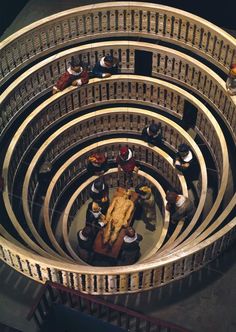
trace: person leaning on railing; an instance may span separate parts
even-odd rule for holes
[[[83,63],[78,59],[72,56],[71,60],[70,65],[65,73],[61,75],[56,83],[53,87],[53,89],[52,93],[55,94],[58,92],[63,90],[68,87],[72,85],[75,86],[81,86],[84,84],[88,83],[89,79],[88,73],[85,64]]]
[[[90,226],[92,229],[93,235],[95,238],[98,232],[105,224],[105,216],[102,212],[102,208],[100,207],[98,203],[94,202],[90,202],[87,209],[86,214],[86,226]]]
[[[117,74],[118,70],[118,59],[112,56],[113,55],[108,55],[103,57],[97,62],[92,70],[91,75],[92,77],[105,78],[109,77],[115,74]]]
[[[148,143],[149,144],[153,145],[157,145],[157,146],[162,144],[163,136],[163,130],[161,124],[162,123],[155,124],[157,123],[151,123],[149,126],[145,127],[142,131],[142,139]]]
[[[103,214],[106,214],[107,210],[109,206],[109,190],[108,186],[102,179],[98,178],[92,184],[90,190],[90,198],[100,206]]]
[[[226,86],[227,92],[231,95],[236,95],[236,64],[232,64],[230,68],[229,75],[226,81]]]
[[[194,187],[198,186],[198,182],[199,176],[200,171],[198,163],[195,157],[190,148],[187,144],[183,143],[178,146],[178,151],[175,156],[174,159],[174,164],[175,168],[179,170],[183,174],[186,179],[187,184],[188,188],[191,188],[193,183]]]
[[[187,221],[187,222],[191,220],[195,212],[195,207],[193,203],[189,198],[175,192],[167,192],[166,197],[167,202],[166,209],[170,212],[171,216],[170,215],[172,224],[174,224],[181,220]]]
[[[139,184],[139,185],[135,187],[135,191],[138,195],[138,203],[136,209],[135,215],[139,220],[141,219],[144,221],[146,229],[153,231],[156,229],[156,217],[157,219],[156,213],[155,200],[154,196],[150,187],[144,184]]]
[[[82,230],[78,231],[77,235],[78,243],[78,253],[80,258],[85,261],[89,263],[91,261],[92,257],[92,249],[94,238],[92,230],[93,229],[89,226],[85,226]]]
[[[126,230],[125,236],[123,242],[120,256],[119,256],[117,265],[127,265],[134,264],[140,257],[141,256],[139,242],[142,241],[143,237],[139,234],[135,232],[135,231],[132,227],[128,227]]]
[[[118,165],[118,176],[120,173],[122,169],[125,174],[128,188],[131,185],[133,174],[133,172],[137,174],[139,169],[137,163],[134,157],[134,154],[131,148],[129,148],[126,146],[122,146],[120,149],[118,156],[116,158],[116,162]]]
[[[107,163],[107,156],[103,153],[93,153],[88,157],[87,170],[87,171],[90,176],[97,175],[101,175],[107,171],[109,167]]]

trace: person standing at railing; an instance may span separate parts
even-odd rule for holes
[[[65,73],[61,75],[56,83],[53,87],[53,89],[52,93],[55,94],[59,92],[72,85],[75,86],[81,86],[84,84],[88,83],[89,79],[88,73],[84,63],[83,63],[78,59],[76,59],[72,56],[71,60],[70,65]]]
[[[138,173],[138,168],[137,163],[134,157],[134,154],[131,148],[126,147],[128,146],[125,146],[121,147],[118,155],[116,159],[117,165],[118,163],[118,177],[122,169],[125,174],[126,178],[127,186],[130,187],[132,182],[133,173]]]
[[[91,75],[92,77],[105,78],[109,77],[115,74],[117,74],[118,70],[118,59],[112,56],[113,55],[108,55],[103,57],[97,62],[92,70]]]
[[[103,153],[93,153],[88,157],[87,172],[88,172],[90,176],[97,175],[101,175],[107,171],[109,167],[108,168],[107,160],[107,156]]]
[[[187,221],[187,222],[191,220],[195,212],[195,207],[193,203],[189,198],[175,192],[167,192],[166,197],[167,203],[166,207],[167,211],[169,211],[171,215],[171,223],[174,224],[181,220]]]
[[[141,219],[144,221],[146,229],[153,231],[156,229],[156,217],[157,219],[156,212],[155,199],[151,189],[150,187],[144,184],[138,184],[140,185],[136,186],[135,191],[139,196],[138,197],[138,205],[136,208],[137,213],[134,215],[138,218],[136,219]]]
[[[134,264],[140,257],[141,256],[139,242],[142,241],[143,237],[139,234],[135,232],[135,230],[131,227],[127,227],[123,242],[120,256],[118,259],[118,264],[116,265],[127,265]]]
[[[233,96],[234,95],[236,95],[236,64],[232,64],[230,68],[229,75],[226,82],[226,88],[228,93]]]
[[[148,143],[148,144],[160,146],[162,144],[163,136],[163,130],[161,124],[162,123],[155,124],[157,123],[153,123],[143,129],[142,132],[142,139]]]
[[[109,189],[107,185],[102,179],[98,178],[92,184],[92,185],[90,189],[90,195],[91,199],[99,205],[103,214],[106,214],[107,210],[109,206]]]
[[[198,190],[198,184],[200,169],[197,161],[189,146],[188,145],[183,143],[178,146],[178,151],[175,156],[174,159],[174,164],[177,170],[178,169],[183,174],[186,180],[188,188],[194,189],[192,188],[192,184],[196,191],[197,188]]]
[[[42,199],[43,199],[47,189],[47,187],[49,183],[52,172],[52,163],[49,161],[44,157],[43,157],[41,166],[40,166],[38,174],[38,184],[39,184],[38,188],[38,192],[39,192]]]
[[[87,209],[86,216],[86,226],[90,226],[91,227],[93,232],[93,236],[96,237],[97,234],[100,229],[105,226],[105,216],[102,212],[102,208],[95,202],[90,202]]]
[[[85,227],[77,233],[78,245],[78,253],[80,258],[85,261],[89,263],[91,261],[92,257],[92,251],[93,241],[94,239],[92,229],[90,226],[87,226]]]

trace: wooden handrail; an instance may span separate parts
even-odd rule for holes
[[[59,177],[62,176],[63,178],[63,174],[72,162],[80,156],[83,158],[85,151],[91,151],[91,146],[89,146],[70,158],[66,163],[62,165],[53,178],[49,186],[45,197],[45,201],[43,209],[44,213],[44,219],[45,227],[52,244],[58,251],[59,246],[54,235],[51,226],[50,210],[54,209],[50,206],[50,200],[52,196],[56,186],[58,182]],[[118,144],[123,144],[125,143],[143,146],[146,149],[150,149],[154,153],[161,156],[160,158],[166,160],[166,164],[167,164],[174,169],[173,162],[171,158],[165,153],[161,149],[154,147],[150,148],[147,143],[145,143],[139,140],[131,139],[118,138],[116,139],[112,139],[106,140],[93,145],[99,148],[109,145],[113,146],[118,146]],[[22,195],[27,196],[29,185],[30,180],[33,169],[30,167],[27,172],[25,178]],[[182,189],[185,195],[187,195],[187,191],[186,184],[183,180],[181,175],[177,175],[178,180],[182,186],[181,190]],[[32,222],[32,220],[29,215],[29,208],[27,204],[23,205],[25,215],[29,216],[28,220]],[[198,215],[200,211],[204,204],[204,195],[202,198],[202,204],[200,205]],[[85,188],[91,180],[86,181],[88,182],[83,183],[82,187]],[[207,179],[206,177],[205,185],[207,185]],[[35,160],[37,157],[35,155]]]
[[[78,188],[76,190],[71,196],[63,212],[62,227],[61,226],[63,239],[66,246],[72,257],[76,260],[81,261],[79,257],[74,250],[70,242],[69,237],[70,225],[68,217],[72,218],[72,213],[71,211],[74,205],[76,200],[78,200],[81,193],[84,188],[98,177],[92,177],[88,181]],[[155,247],[149,253],[144,256],[146,257],[141,257],[140,261],[149,257],[160,248],[166,236],[167,230],[169,224],[170,216],[169,212],[165,209],[166,204],[165,193],[164,189],[161,186],[153,177],[143,171],[139,170],[138,177],[142,177],[152,185],[160,194],[162,201],[163,208],[164,212],[163,217],[163,232],[161,232],[160,239],[156,238]],[[112,173],[117,171],[116,167],[115,169],[112,169]]]
[[[81,42],[95,40],[104,36],[112,37],[116,36],[120,37],[125,36],[143,37],[161,40],[178,45],[184,48],[191,50],[210,61],[223,70],[227,72],[232,62],[235,61],[235,55],[236,43],[234,38],[223,30],[209,22],[193,14],[177,9],[157,4],[137,2],[109,2],[107,3],[95,4],[76,8],[59,13],[53,15],[33,23],[17,32],[0,43],[1,55],[2,60],[1,67],[1,78],[4,83],[9,78],[18,70],[42,56],[66,46]]]
[[[54,290],[54,295],[56,295],[55,292],[61,297],[62,293],[71,295],[76,299],[80,298],[94,304],[108,308],[117,313],[123,313],[130,317],[134,317],[143,321],[147,321],[160,328],[168,328],[168,331],[172,332],[188,332],[188,330],[176,325],[163,320],[152,317],[150,317],[136,311],[130,309],[126,307],[111,303],[104,300],[100,298],[79,292],[72,289],[69,289],[59,284],[47,281],[41,288],[39,293],[31,309],[27,316],[27,320],[31,320],[36,312],[38,307],[39,307],[41,302],[45,296],[50,290]],[[54,302],[50,294],[49,292],[49,299]]]
[[[148,258],[160,248],[165,239],[165,238],[169,224],[170,218],[170,214],[166,207],[165,191],[157,180],[148,174],[140,170],[139,171],[138,175],[145,178],[159,193],[162,201],[163,211],[163,226],[161,234],[159,239],[156,239],[156,243],[154,248],[147,254],[139,259],[139,261],[143,261],[143,260]],[[62,226],[62,234],[64,242],[68,250],[74,259],[79,260],[79,257],[74,250],[70,242],[69,238],[70,224],[68,219],[73,217],[72,213],[73,207],[75,203],[79,198],[79,194],[82,192],[81,187],[79,187],[72,195],[65,208],[63,213]],[[83,184],[83,188],[84,188],[86,184]],[[185,195],[189,195],[186,191]]]
[[[121,70],[122,73],[134,73],[135,61],[135,51],[139,50],[151,52],[153,57],[152,66],[152,76],[172,81],[187,87],[205,99],[215,110],[227,125],[236,143],[236,137],[234,128],[235,118],[235,97],[231,97],[227,92],[225,83],[217,74],[200,62],[182,53],[163,46],[150,44],[142,42],[126,41],[113,41],[80,46],[69,50],[64,51],[41,62],[29,69],[16,80],[5,90],[0,98],[0,104],[2,104],[2,116],[0,119],[0,132],[6,130],[13,120],[15,116],[19,114],[35,100],[47,92],[52,89],[53,82],[66,70],[66,63],[68,63],[71,55],[79,55],[88,62],[90,66],[93,66],[97,58],[97,53],[113,53],[120,58]],[[181,116],[181,108],[177,107],[176,116]],[[47,76],[47,80],[43,79]]]

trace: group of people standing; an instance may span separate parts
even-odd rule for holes
[[[99,230],[105,226],[105,217],[110,204],[109,193],[109,189],[102,176],[109,168],[107,157],[104,153],[97,152],[88,157],[87,170],[90,176],[95,175],[100,176],[92,184],[90,188],[90,197],[92,200],[88,206],[86,215],[85,228],[78,233],[79,250],[81,258],[91,263],[92,251],[84,247],[92,246]],[[135,218],[145,222],[146,229],[153,231],[156,229],[156,209],[154,196],[150,187],[144,184],[140,184],[134,189],[138,195],[138,201],[136,205],[136,209]],[[171,213],[171,222],[174,226],[180,220],[190,221],[195,212],[195,206],[193,202],[190,198],[178,193],[174,191],[167,191],[166,198],[167,203],[166,208]],[[174,164],[177,169],[185,175],[188,187],[191,188],[191,184],[199,178],[199,167],[194,155],[188,145],[182,144],[178,146],[178,151],[174,159]],[[127,228],[121,253],[117,262],[118,265],[132,264],[139,258],[140,254],[139,242],[141,241],[142,237],[138,235],[132,227]],[[135,159],[132,149],[126,146],[121,146],[118,154],[115,160],[121,173],[122,170],[127,176],[127,181],[131,181],[133,172],[138,172],[139,168],[138,164]],[[144,132],[148,132],[146,127]]]
[[[92,264],[98,260],[98,255],[93,250],[93,245],[99,231],[106,226],[107,228],[107,212],[110,206],[109,189],[106,183],[101,178],[97,178],[92,184],[90,188],[90,197],[92,200],[88,205],[86,215],[85,227],[77,233],[78,241],[78,253],[80,257],[88,263]],[[139,243],[142,239],[141,235],[137,234],[133,227],[130,226],[125,228],[125,234],[119,256],[112,264],[121,265],[133,264],[140,258],[140,248]],[[155,206],[150,206],[151,189],[144,186],[138,186],[135,192],[140,193],[137,204],[142,210],[149,222],[153,222],[155,224],[156,220],[156,216],[151,215],[148,211],[147,206],[150,207],[149,211],[153,209],[153,207],[155,212]],[[154,198],[152,197],[153,204],[155,204]]]

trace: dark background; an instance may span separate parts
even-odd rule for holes
[[[171,6],[188,11],[192,13],[202,17],[219,26],[225,28],[236,30],[236,0],[214,0],[216,1],[208,0],[163,0],[165,1],[159,0],[161,1],[143,1],[146,2],[152,2]],[[3,32],[9,26],[20,11],[29,0],[1,0],[0,11],[0,36]],[[102,1],[86,1],[87,3],[102,2]],[[78,7],[82,2],[78,0]],[[70,0],[63,0],[69,3]],[[86,3],[83,0],[82,3]],[[47,1],[50,3],[50,0]]]

